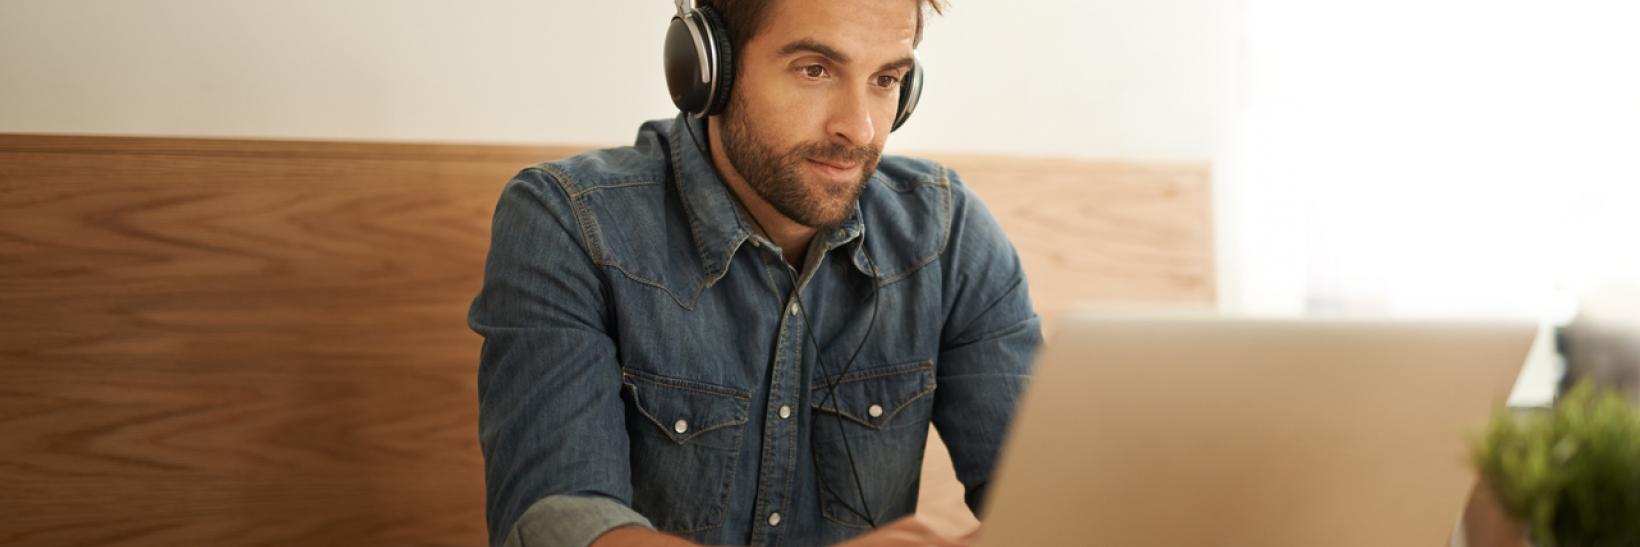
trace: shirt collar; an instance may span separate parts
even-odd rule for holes
[[[669,137],[670,163],[697,250],[701,257],[706,276],[713,281],[725,274],[734,254],[752,235],[730,190],[716,171],[702,145],[706,145],[707,129],[704,121],[680,112],[671,128]],[[858,240],[851,261],[864,274],[875,277],[862,258],[865,227],[857,200],[851,213],[839,226],[817,232],[815,236],[825,242],[826,252]],[[869,186],[861,192],[862,200],[870,191]],[[881,175],[873,174],[873,179]]]

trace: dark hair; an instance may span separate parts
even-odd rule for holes
[[[772,0],[700,0],[700,5],[712,7],[722,18],[728,29],[731,48],[735,51],[743,51],[745,45],[762,26]],[[918,0],[917,25],[914,43],[920,43],[923,26],[923,6],[929,7],[937,14],[943,13],[944,0]],[[816,0],[789,0],[793,1],[818,1]]]

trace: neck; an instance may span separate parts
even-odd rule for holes
[[[747,211],[764,231],[764,235],[782,250],[785,260],[797,268],[801,268],[808,247],[817,230],[799,223],[782,214],[755,192],[727,158],[720,136],[720,117],[713,116],[708,118],[708,141],[712,163],[717,172]]]

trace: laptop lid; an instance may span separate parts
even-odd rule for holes
[[[981,544],[993,546],[1044,545],[1314,547],[1444,545],[1460,516],[1475,476],[1467,465],[1467,442],[1504,403],[1526,357],[1537,326],[1527,323],[1484,323],[1112,317],[1071,316],[1044,349],[1009,433],[983,520]]]

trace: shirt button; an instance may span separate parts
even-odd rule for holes
[[[791,414],[791,407],[788,405],[782,405],[779,410],[779,417],[783,419],[789,418]]]
[[[688,429],[688,423],[682,419],[678,419],[674,424],[674,431],[679,434],[685,433]]]
[[[868,408],[868,412],[869,416],[874,418],[881,417],[883,413],[883,409],[880,405],[874,404]]]
[[[794,302],[789,306],[789,314],[793,316],[797,316],[799,312],[798,304]]]
[[[771,527],[776,526],[781,522],[781,516],[778,512],[774,512],[769,515],[768,519],[768,523]]]

